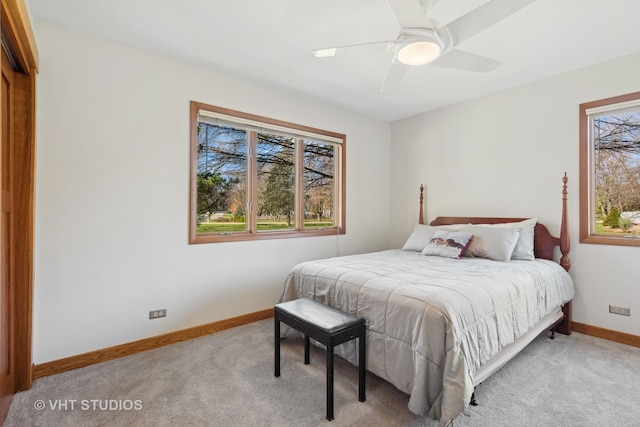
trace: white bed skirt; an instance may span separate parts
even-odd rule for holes
[[[505,347],[496,355],[476,371],[473,377],[473,383],[474,387],[481,383],[503,366],[539,335],[544,331],[550,329],[552,325],[559,321],[564,315],[560,307],[557,310],[550,313],[527,332],[515,341]]]

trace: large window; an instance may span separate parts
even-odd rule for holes
[[[631,94],[580,104],[580,234],[581,242],[632,246],[640,246],[640,92]]]
[[[195,102],[191,102],[191,176],[190,243],[200,243],[290,237],[345,234],[345,201],[344,162],[346,139],[344,135],[289,123]]]

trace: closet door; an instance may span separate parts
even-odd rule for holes
[[[38,64],[38,55],[24,0],[1,0],[0,14],[2,23],[1,96],[0,112],[2,123],[0,138],[0,425],[5,421],[14,393],[31,387],[33,377],[32,354],[33,244],[35,153],[35,81]]]
[[[15,347],[14,337],[15,325],[15,282],[13,278],[12,221],[13,209],[12,182],[13,124],[13,107],[14,102],[13,71],[3,50],[2,55],[2,103],[1,108],[2,124],[0,156],[1,174],[0,251],[0,417],[5,418],[12,398],[15,391],[15,357],[14,353]]]

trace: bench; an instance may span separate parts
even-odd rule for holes
[[[359,339],[358,361],[359,369],[359,401],[365,402],[365,362],[366,334],[365,319],[339,310],[307,298],[303,298],[274,305],[275,333],[275,376],[280,377],[280,321],[304,334],[304,364],[310,364],[310,337],[326,346],[326,376],[327,380],[326,389],[326,419],[330,421],[334,418],[333,411],[333,390],[334,380],[333,375],[334,347],[355,338]]]

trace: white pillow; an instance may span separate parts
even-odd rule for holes
[[[480,225],[469,225],[459,231],[473,234],[473,239],[462,256],[485,258],[504,262],[508,262],[511,258],[515,247],[521,233],[520,229],[512,228],[508,228],[488,227]]]
[[[421,252],[422,255],[427,255],[444,257],[457,259],[461,258],[462,254],[468,246],[473,236],[469,233],[458,231],[449,232],[442,230],[437,230],[430,241]]]
[[[416,224],[414,230],[404,245],[402,250],[421,252],[424,248],[431,240],[434,234],[437,230],[454,231],[462,225],[444,226],[433,226],[421,224]]]
[[[526,260],[535,260],[534,247],[534,230],[537,223],[537,218],[531,218],[520,222],[493,224],[486,224],[482,226],[489,226],[501,228],[511,228],[520,229],[521,232],[512,254],[511,259]]]

